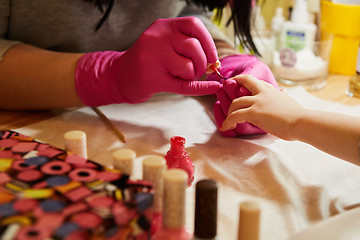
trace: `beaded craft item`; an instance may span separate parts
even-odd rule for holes
[[[0,131],[0,239],[6,240],[10,239],[21,240],[37,240],[52,239],[81,240],[150,239],[150,227],[149,210],[152,204],[154,191],[152,187],[148,182],[140,180],[131,180],[127,174],[121,174],[118,170],[105,167],[90,160],[82,158],[50,145],[13,131]]]

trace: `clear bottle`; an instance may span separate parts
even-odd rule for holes
[[[272,19],[271,23],[272,39],[273,48],[277,51],[279,50],[280,46],[280,42],[281,30],[282,30],[285,19],[283,15],[283,9],[282,7],[278,7],[277,6],[275,15]]]
[[[296,0],[291,16],[290,21],[285,21],[282,28],[281,35],[281,48],[291,48],[296,52],[302,49],[306,46],[312,46],[315,40],[316,35],[317,27],[314,23],[310,22],[310,14],[308,9],[307,0]]]
[[[271,31],[266,30],[266,24],[261,12],[262,11],[260,6],[257,6],[253,8],[252,17],[252,21],[251,32],[252,38],[261,56],[258,56],[258,59],[266,64],[270,67],[272,66],[272,59],[273,43],[271,37]]]
[[[170,139],[170,149],[165,157],[167,163],[168,169],[177,168],[182,169],[188,173],[188,186],[192,186],[191,185],[194,180],[194,171],[195,167],[193,162],[188,155],[188,154],[185,150],[185,145],[186,141],[184,137],[179,136],[175,136]]]
[[[360,72],[357,72],[356,75],[352,76],[349,82],[348,90],[346,92],[347,95],[351,97],[356,97],[360,98]]]

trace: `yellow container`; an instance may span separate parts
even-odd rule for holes
[[[360,43],[360,5],[351,5],[335,4],[327,0],[321,0],[321,36],[323,41],[333,34],[333,40],[332,49],[330,57],[329,70],[330,73],[346,75],[354,75],[356,72],[356,68],[357,54]]]

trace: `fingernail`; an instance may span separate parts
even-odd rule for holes
[[[215,68],[220,68],[221,67],[221,63],[218,59],[214,64]]]

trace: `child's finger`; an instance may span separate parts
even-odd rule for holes
[[[259,93],[260,91],[264,86],[262,82],[263,81],[261,81],[253,76],[245,74],[246,75],[239,75],[235,77],[232,78],[237,81],[240,85],[244,87],[251,92],[252,95],[255,95]]]
[[[223,131],[219,128],[221,127],[223,123],[226,118],[226,116],[223,112],[221,105],[220,107],[220,102],[216,102],[214,106],[214,113],[215,121],[217,126],[220,131],[221,135],[222,135],[226,137],[234,137],[238,135],[234,130],[229,130],[229,129],[234,126],[231,126],[224,131]]]
[[[287,90],[284,88],[280,88],[280,91],[286,94],[287,94]]]
[[[236,124],[242,123],[246,121],[244,117],[244,112],[247,110],[245,109],[241,109],[231,113],[223,122],[220,128],[221,131],[227,131],[233,127]]]
[[[251,107],[254,101],[253,98],[255,97],[251,96],[243,96],[245,97],[238,98],[233,100],[232,104],[229,106],[227,114],[229,115],[233,112],[238,110],[247,108]]]
[[[265,85],[265,86],[269,88],[276,89],[273,85],[263,80],[260,81]]]

